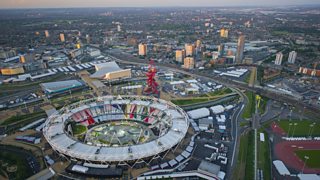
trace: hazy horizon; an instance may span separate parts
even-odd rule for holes
[[[28,8],[66,8],[105,7],[205,7],[226,6],[224,7],[237,6],[272,6],[299,5],[303,5],[320,4],[319,0],[281,0],[283,1],[273,0],[266,1],[264,0],[226,0],[222,1],[210,0],[200,0],[196,1],[190,0],[175,0],[174,2],[170,0],[164,0],[160,1],[152,0],[108,0],[109,1],[101,0],[93,0],[89,1],[85,0],[54,0],[56,1],[48,0],[4,0],[0,2],[0,8],[3,9]]]

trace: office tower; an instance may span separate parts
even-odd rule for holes
[[[240,35],[240,37],[238,39],[237,50],[236,59],[236,63],[242,63],[244,50],[245,42],[245,37],[244,35]]]
[[[283,56],[282,52],[280,52],[276,54],[275,65],[281,65],[282,63]]]
[[[141,44],[143,43],[139,44],[138,49],[139,47],[139,53],[138,51],[139,56],[146,56],[147,54],[147,45],[145,44]]]
[[[61,42],[65,42],[65,37],[63,33],[60,33],[60,40]]]
[[[186,57],[184,60],[184,66],[182,66],[186,69],[193,69],[195,66],[195,61],[193,57]]]
[[[218,51],[220,55],[221,58],[224,54],[224,46],[225,48],[224,44],[220,44],[218,47]]]
[[[86,34],[86,38],[87,44],[90,44],[90,38],[89,34]]]
[[[197,40],[196,43],[196,48],[200,48],[201,46],[201,40]]]
[[[228,30],[223,28],[220,30],[220,37],[227,38],[228,38]]]
[[[80,49],[81,48],[81,44],[79,43],[77,43],[76,46],[77,49]]]
[[[193,56],[195,49],[194,45],[192,44],[185,44],[186,57],[187,56]]]
[[[47,30],[45,30],[45,37],[48,38],[50,37],[49,31]]]
[[[289,63],[294,64],[297,56],[297,52],[293,51],[292,50],[289,54],[288,61]]]
[[[24,55],[20,55],[20,60],[19,58],[20,63],[25,63],[26,62],[25,57]]]
[[[185,57],[185,50],[176,50],[176,60],[177,62],[181,62],[182,63]]]
[[[121,31],[121,27],[118,23],[117,27],[117,31],[120,32]]]

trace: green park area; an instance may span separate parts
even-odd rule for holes
[[[319,136],[320,134],[320,123],[318,123],[308,120],[279,120],[281,121],[277,122],[282,129],[290,136]]]
[[[299,151],[295,151],[296,155],[307,164],[305,165],[310,168],[320,168],[320,150],[297,150]],[[305,158],[307,157],[308,159]]]
[[[253,93],[249,91],[248,91],[244,94],[247,96],[248,100],[248,102],[246,106],[245,107],[244,111],[242,115],[242,118],[247,119],[251,118],[253,113],[255,113],[256,105],[257,101],[256,100],[256,94]],[[267,103],[269,99],[267,97],[261,96],[260,104],[259,105],[258,110],[259,114],[264,114],[266,110]]]
[[[16,153],[8,151],[2,151],[4,150],[0,151],[0,160],[1,158],[0,165],[0,178],[1,180],[1,176],[5,177],[9,179],[26,179],[30,176],[32,175],[32,170],[31,172],[28,168],[28,165],[25,159],[21,156],[16,154]]]
[[[261,97],[260,103],[258,109],[258,110],[260,114],[264,114],[266,110],[267,103],[269,99],[269,98],[262,96]]]
[[[243,118],[247,119],[251,118],[253,113],[255,113],[255,94],[249,91],[248,91],[244,94],[247,96],[248,100],[248,102],[246,106],[245,107],[244,111],[242,115]]]
[[[21,123],[23,122],[25,125],[25,123],[29,123],[35,120],[39,120],[38,119],[46,117],[46,115],[45,111],[40,111],[38,112],[37,112],[21,115],[12,116],[4,120],[0,125],[8,125],[12,124]]]
[[[227,88],[223,88],[223,89],[212,92],[205,94],[200,95],[200,97],[189,98],[181,99],[176,99],[172,100],[172,104],[173,103],[179,106],[190,105],[194,104],[207,102],[210,101],[216,100],[221,97],[225,95],[231,94],[233,91],[231,89]]]
[[[203,98],[201,99],[182,99],[172,100],[172,104],[173,103],[179,106],[188,105],[199,103],[206,102],[212,100],[209,98]]]

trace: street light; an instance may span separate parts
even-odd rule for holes
[[[303,174],[306,164],[306,163],[309,158],[308,156],[304,156],[305,161],[304,162],[304,166],[303,166],[301,174]]]
[[[293,123],[289,123],[289,128],[288,132],[287,137],[289,137],[290,131],[292,124]]]
[[[295,129],[298,124],[299,123],[294,123],[294,127],[292,137],[294,136]]]
[[[316,123],[315,122],[309,125],[310,127],[309,131],[310,133],[309,135],[308,133],[309,137],[311,137],[314,129],[314,127]]]

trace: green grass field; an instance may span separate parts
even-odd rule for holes
[[[232,93],[232,90],[229,88],[225,88],[212,92],[208,93],[208,95],[212,96],[223,95]]]
[[[270,151],[268,137],[267,133],[265,131],[259,130],[258,133],[258,168],[263,170],[264,179],[271,179],[271,166]],[[264,133],[265,139],[264,143],[263,141],[262,143],[259,139],[260,132],[263,133]]]
[[[269,99],[269,98],[262,96],[261,95],[260,105],[258,109],[260,114],[264,114],[266,110],[266,106]]]
[[[248,119],[252,117],[252,115],[255,111],[255,97],[254,93],[253,93],[249,91],[248,91],[245,93],[248,98],[248,104],[246,106],[242,115],[243,118]]]
[[[28,165],[26,161],[21,155],[17,155],[16,153],[8,151],[0,151],[0,158],[3,164],[8,163],[8,166],[16,165],[17,167],[17,171],[13,173],[6,172],[9,176],[9,179],[25,179],[32,175],[32,172],[29,170]],[[6,171],[6,167],[2,166],[1,167],[3,171]]]
[[[254,177],[254,151],[254,136],[253,131],[251,131],[241,136],[240,140],[240,144],[238,157],[236,166],[232,179],[240,180],[253,179]]]
[[[76,125],[72,126],[72,130],[74,135],[78,135],[83,133],[87,131],[87,127],[86,127],[83,125],[77,124],[79,125]]]
[[[297,150],[299,151],[295,151],[296,155],[302,160],[305,162],[307,167],[312,168],[320,168],[320,150]],[[309,160],[308,158],[306,162],[305,155],[306,156],[310,157],[309,158]]]
[[[311,132],[310,125],[315,122],[307,120],[305,120],[299,121],[301,120],[291,120],[293,121],[286,120],[282,120],[279,122],[277,122],[282,129],[290,135],[288,136],[307,136],[311,134],[311,136],[319,136],[320,134],[320,123],[315,123],[314,127],[313,128],[312,135]],[[297,124],[294,128],[294,123],[298,123]],[[290,132],[289,133],[289,128],[290,128]],[[291,127],[290,126],[290,124],[292,124]]]
[[[45,111],[41,111],[39,112],[31,113],[23,115],[14,116],[10,117],[2,122],[1,125],[7,125],[20,122],[24,121],[35,120],[45,117],[46,117],[46,115]]]

